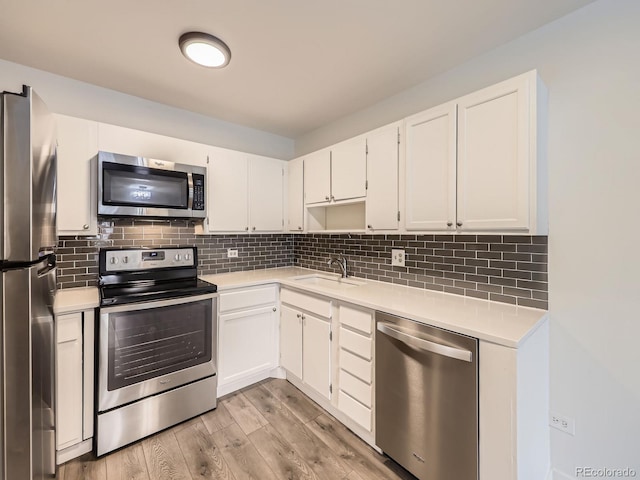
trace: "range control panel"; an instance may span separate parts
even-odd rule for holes
[[[142,249],[110,250],[105,252],[105,265],[106,271],[111,272],[146,270],[171,267],[191,267],[195,265],[195,247],[182,247],[178,248]]]

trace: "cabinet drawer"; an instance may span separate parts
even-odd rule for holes
[[[354,332],[343,327],[340,327],[340,347],[358,355],[368,360],[372,360],[372,343],[370,338]]]
[[[371,431],[372,415],[372,411],[340,390],[338,400],[338,406],[340,410],[346,414],[357,423],[366,429],[367,431]]]
[[[368,407],[371,408],[372,404],[372,389],[371,385],[366,383],[347,372],[343,370],[340,370],[339,379],[339,387],[340,389]]]
[[[372,366],[371,361],[366,360],[344,349],[340,349],[339,364],[340,368],[350,373],[364,382],[371,384],[372,380]]]
[[[308,295],[296,291],[285,289],[281,290],[281,302],[316,314],[325,318],[331,318],[331,300]]]
[[[60,315],[56,317],[56,335],[58,344],[74,341],[80,341],[82,337],[82,312]]]
[[[220,293],[219,300],[220,313],[225,312],[244,309],[264,305],[270,305],[277,302],[277,287],[272,285],[267,286],[245,289]]]
[[[341,324],[347,325],[366,334],[371,334],[372,330],[372,315],[370,312],[357,309],[344,305],[340,305],[339,310],[339,319]]]

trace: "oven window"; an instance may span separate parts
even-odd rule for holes
[[[195,302],[149,309],[109,314],[108,345],[108,390],[110,391],[210,361],[212,357],[212,303],[209,299]]]
[[[188,177],[186,173],[129,165],[125,165],[107,162],[103,163],[103,204],[110,205],[188,209]]]

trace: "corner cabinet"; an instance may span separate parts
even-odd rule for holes
[[[91,310],[56,315],[56,416],[57,434],[56,439],[57,463],[60,464],[92,450],[92,444],[94,417],[94,342],[95,310]]]
[[[544,150],[541,146],[545,136],[542,130],[546,97],[546,90],[534,70],[448,103],[405,119],[406,137],[405,194],[406,230],[466,232],[521,232],[531,234],[547,234],[546,176]]]
[[[58,235],[87,236],[97,235],[97,206],[96,197],[97,179],[96,164],[92,160],[97,156],[98,148],[98,126],[97,122],[61,115],[55,115],[57,127],[57,208],[56,217]]]
[[[278,285],[263,285],[255,287],[243,288],[221,292],[219,297],[218,340],[218,392],[219,397],[269,377],[278,366]]]
[[[276,232],[284,230],[284,181],[285,161],[223,149],[217,149],[210,152],[208,168],[208,216],[205,222],[205,233],[222,232]]]

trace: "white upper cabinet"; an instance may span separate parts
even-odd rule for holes
[[[366,192],[366,139],[363,135],[333,146],[329,149],[325,149],[308,155],[304,159],[304,181],[305,203],[309,204],[337,202],[354,199],[364,199]]]
[[[58,134],[57,161],[57,229],[58,235],[97,235],[97,209],[96,188],[97,178],[95,170],[95,164],[92,160],[98,153],[98,143],[97,138],[98,126],[97,122],[61,115],[55,115]]]
[[[325,202],[329,202],[331,198],[331,152],[328,148],[308,155],[304,159],[304,186],[305,204],[311,204]]]
[[[207,210],[207,224],[209,232],[219,231],[232,232],[244,232],[249,230],[248,217],[248,176],[249,168],[247,155],[239,152],[223,149],[217,149],[210,154],[207,175],[208,189],[206,193],[208,201]]]
[[[288,231],[304,231],[304,191],[303,187],[304,175],[304,166],[303,159],[296,159],[288,162]]]
[[[210,153],[208,171],[208,219],[205,223],[209,232],[258,232],[283,230],[283,210],[284,174],[285,162],[279,160],[223,149],[216,149]]]
[[[249,159],[249,223],[251,232],[274,231],[282,231],[284,227],[283,215],[284,201],[284,176],[285,162],[270,158],[251,155]]]
[[[98,134],[98,150],[156,159],[191,165],[205,166],[209,148],[207,145],[176,138],[113,125],[100,123]]]
[[[367,229],[372,232],[383,230],[396,230],[398,226],[398,175],[400,123],[396,123],[371,132],[366,135],[366,161],[367,183],[366,214]]]
[[[405,119],[406,143],[406,167],[405,190],[406,199],[405,226],[407,230],[455,230],[456,210],[456,104],[452,102],[425,111]]]
[[[410,230],[465,232],[519,232],[531,234],[547,234],[546,177],[546,160],[539,145],[545,139],[539,130],[544,123],[543,107],[547,95],[535,71],[527,73],[463,97],[451,103],[434,108],[405,119],[406,132],[405,183],[405,229]]]
[[[534,72],[498,84],[458,99],[459,118],[458,128],[458,227],[462,230],[476,231],[487,230],[529,230],[532,225],[530,215],[535,215],[536,161],[536,76]]]
[[[364,197],[366,193],[367,160],[366,153],[366,137],[360,136],[346,141],[336,145],[331,148],[331,201],[337,201]]]

